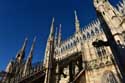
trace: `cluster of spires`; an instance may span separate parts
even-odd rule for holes
[[[49,83],[51,74],[50,70],[51,70],[53,64],[51,63],[53,63],[53,59],[55,52],[56,46],[57,48],[61,46],[61,25],[60,23],[60,28],[59,33],[57,33],[57,29],[56,28],[55,38],[54,35],[54,19],[53,17],[52,22],[50,32],[46,47],[44,59],[43,65],[47,70],[46,69],[46,74],[45,78],[44,83]],[[80,30],[80,26],[79,21],[75,10],[75,20],[76,32],[77,34]]]
[[[98,19],[97,19],[91,23],[87,26],[84,27],[84,29],[83,27],[81,31],[84,32],[88,31],[88,32],[92,30],[90,29],[94,27],[91,26],[95,26],[96,27],[100,24]],[[119,4],[117,4],[117,7],[118,11],[124,15],[125,15],[125,0],[121,0],[123,1],[119,2]],[[80,32],[80,24],[78,18],[77,13],[78,12],[74,11],[75,17],[75,22],[76,32]],[[69,39],[62,42],[63,43],[64,43],[69,40]],[[74,35],[70,37],[70,38],[74,37]],[[115,7],[114,9],[116,9]]]
[[[61,45],[61,38],[62,40],[61,35],[61,29],[62,25],[60,23],[59,28],[59,33],[56,33],[58,32],[56,27],[56,29],[55,38],[54,35],[54,21],[55,21],[53,17],[52,22],[49,36],[48,41],[52,41],[51,40],[53,41],[54,39],[54,47],[60,47]],[[32,61],[34,48],[36,40],[36,37],[35,37],[32,44],[29,54],[26,61],[24,65],[23,74],[24,77],[26,73],[30,68],[31,66],[32,68]],[[25,50],[28,39],[26,38],[22,47],[18,53],[17,52],[16,59],[17,63],[21,64],[23,62],[25,54]],[[76,33],[80,32],[80,24],[78,18],[77,13],[78,12],[74,11],[75,17],[75,25]],[[119,11],[124,13],[125,14],[125,12],[123,10],[124,7],[125,9],[124,5],[125,7],[125,1],[123,1],[123,5],[120,1],[120,4],[117,5]],[[10,72],[10,68],[9,70],[10,66],[12,66],[12,60],[7,67],[7,72]]]
[[[97,25],[100,24],[99,20],[97,18],[97,20],[91,23],[86,27],[81,30],[86,33],[87,32],[89,32],[92,33],[90,32],[93,27],[97,27],[93,25]],[[117,3],[117,7],[118,11],[124,15],[125,15],[125,0],[122,1],[121,3],[120,1],[118,5]],[[75,21],[76,33],[79,32],[80,32],[80,25],[77,15],[76,11],[74,12],[75,14]],[[67,46],[66,42],[67,44],[70,40],[71,39],[73,38],[71,38],[69,39],[64,41],[63,40],[63,45],[65,45],[61,47],[66,47]],[[103,32],[102,29],[99,28],[100,31]],[[114,9],[115,11],[115,8]],[[99,27],[99,26],[98,25],[98,27]],[[83,29],[84,29],[84,30],[83,31]],[[74,38],[74,35],[73,36]]]
[[[62,40],[61,36],[62,34],[61,30],[62,26],[60,23],[59,28],[59,34],[57,29],[56,27],[55,38],[54,35],[54,23],[55,19],[53,17],[51,26],[50,30],[50,32],[49,36],[48,41],[51,40],[55,39],[54,40],[54,47],[60,47],[62,43],[62,41],[60,40]],[[16,59],[20,64],[24,58],[25,52],[25,50],[27,42],[28,39],[26,38],[22,47],[18,53],[16,57]],[[30,52],[26,61],[24,70],[25,72],[27,68],[26,65],[30,65],[29,64],[31,65],[31,63],[33,55],[34,45],[36,40],[36,36],[33,41],[32,48],[31,46]],[[80,25],[79,20],[77,14],[76,10],[75,12],[74,10],[75,20],[75,27],[76,33],[80,32],[81,30],[80,29]],[[123,10],[124,7],[125,9],[125,0],[121,1],[123,2],[119,2],[119,5],[118,3],[117,7],[119,11]],[[96,22],[98,22],[98,18],[96,21],[94,21],[92,25],[91,24],[87,27],[83,29],[85,30],[82,31],[84,31],[88,30],[89,26],[92,26],[95,24],[99,24]]]
[[[91,33],[93,30],[94,34],[95,34],[102,32],[103,32],[102,28],[101,28],[99,19],[97,19],[91,22],[91,23],[87,25],[83,28],[81,28],[80,33],[83,38],[83,36],[87,37],[87,33],[89,33],[90,37],[93,37],[95,35],[91,36],[92,34]],[[70,40],[74,40],[76,34],[74,34],[67,39],[63,41],[62,42],[61,46],[63,47],[64,46],[68,43],[70,43]],[[96,32],[97,32],[98,33],[96,33]]]
[[[16,56],[15,62],[19,64],[18,65],[19,67],[21,63],[22,64],[24,60],[25,55],[25,51],[28,39],[26,37],[25,40],[23,44],[21,49],[19,51]],[[24,66],[23,74],[25,74],[29,67],[33,67],[31,65],[32,61],[34,48],[36,40],[36,38],[35,36],[30,50],[30,51],[27,59]],[[14,63],[13,62],[15,61],[11,60],[6,69],[6,72],[11,73],[12,72],[12,68]]]
[[[53,17],[50,31],[49,38],[47,39],[52,40],[54,39],[54,42],[55,46],[59,47],[61,44],[61,29],[62,25],[60,23],[59,28],[59,32],[57,35],[57,30],[56,28],[55,38],[54,35],[54,19]],[[29,68],[30,66],[31,68],[32,63],[31,65],[32,61],[34,48],[36,40],[36,38],[35,36],[30,50],[30,51],[25,63],[24,67],[23,74],[25,74]],[[25,40],[23,44],[21,49],[19,51],[16,56],[16,59],[15,59],[17,63],[21,64],[24,60],[25,55],[25,51],[28,39],[29,38],[25,38]],[[79,32],[80,30],[80,26],[76,11],[74,12],[75,14],[75,20],[76,32]],[[5,71],[10,73],[11,71],[10,70],[11,66],[12,68],[13,60],[11,60],[6,69],[7,70]]]
[[[59,34],[58,31],[57,26],[56,28],[55,37],[55,41],[54,46],[57,47],[55,46],[60,46],[61,42],[61,29],[62,25],[60,23],[59,28]]]
[[[32,66],[32,65],[31,61],[32,63],[33,53],[33,52],[36,40],[36,36],[33,41],[33,43],[30,50],[28,57],[25,64],[23,73],[25,76],[25,73],[31,68],[28,68]]]
[[[62,35],[61,31],[62,25],[60,23],[59,28],[59,34],[56,26],[55,38],[54,36],[55,43],[54,41],[55,46],[60,46],[61,44],[61,33]],[[80,32],[80,24],[78,18],[77,13],[78,12],[74,11],[75,17],[75,23],[76,33],[79,32]],[[52,39],[54,34],[54,19],[53,17],[52,22],[50,32],[49,39]]]

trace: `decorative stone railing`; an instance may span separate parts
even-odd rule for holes
[[[111,57],[112,59],[111,55],[107,55],[107,56],[100,57],[91,61],[87,62],[86,66],[87,70],[97,69],[102,68],[109,65],[113,64],[112,60]]]
[[[23,80],[24,80],[29,77],[32,76],[38,72],[46,70],[45,69],[43,66],[43,64],[39,64],[33,67],[28,71],[27,72],[24,76],[20,75],[20,74],[12,78],[10,78],[10,83],[17,83]]]
[[[75,46],[71,48],[66,50],[66,51],[62,53],[58,56],[57,54],[56,59],[58,61],[59,61],[69,57],[76,53],[80,52],[82,50],[80,49],[79,49]]]

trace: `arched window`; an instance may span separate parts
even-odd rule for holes
[[[96,48],[97,54],[100,58],[102,56],[101,49],[102,48],[98,47]]]
[[[76,43],[76,42],[77,41],[73,40],[73,44],[75,47]]]
[[[73,46],[73,42],[71,42],[71,48]]]
[[[107,55],[106,54],[106,52],[105,47],[96,47],[97,54],[99,57]]]
[[[96,48],[96,52],[99,57],[104,56],[106,55],[106,51],[105,46],[97,46],[99,47],[94,47]],[[95,42],[98,42],[99,40],[97,38]]]
[[[76,42],[79,42],[79,37],[76,37]]]
[[[86,37],[83,33],[83,40],[86,40]]]
[[[95,29],[95,33],[99,33],[99,29],[98,31],[97,26]]]
[[[92,29],[91,34],[93,37],[94,35],[94,31]]]
[[[102,77],[102,82],[100,83],[118,83],[115,77],[115,76],[112,71],[105,71]]]
[[[90,38],[90,33],[88,31],[87,36],[87,38]]]
[[[68,42],[68,50],[70,48],[70,44]]]
[[[102,47],[102,54],[105,55],[106,55],[106,51],[104,47]]]

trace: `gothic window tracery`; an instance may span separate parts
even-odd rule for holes
[[[105,55],[106,55],[106,51],[104,47],[102,47],[102,54]]]
[[[91,31],[91,35],[94,36],[94,31]]]
[[[83,40],[86,40],[86,38],[84,34],[83,36]]]
[[[77,36],[76,38],[76,42],[79,42],[79,38]]]
[[[74,39],[73,44],[74,45],[76,45],[76,41]]]
[[[72,48],[73,44],[71,41],[71,46]]]
[[[112,71],[105,71],[102,77],[102,83],[118,83],[115,77],[115,76]]]
[[[96,52],[99,57],[104,56],[106,55],[106,51],[105,46],[101,46],[99,47],[94,47],[96,48]],[[97,39],[96,41],[98,41]]]
[[[101,48],[99,47],[96,48],[98,56],[100,57],[102,55],[101,52]]]
[[[90,35],[88,31],[87,36],[87,38],[90,38]]]
[[[106,52],[105,47],[96,47],[97,54],[99,57],[107,55],[106,54]]]
[[[97,28],[98,27],[95,28],[95,33],[97,33],[98,35],[99,31]]]

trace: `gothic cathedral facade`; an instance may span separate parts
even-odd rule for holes
[[[117,8],[112,6],[108,0],[93,0],[94,5],[96,13],[98,18],[91,23],[86,26],[86,27],[82,28],[80,27],[80,23],[76,11],[74,12],[75,16],[75,26],[76,30],[74,34],[66,40],[62,42],[61,33],[61,24],[59,29],[59,33],[54,33],[54,18],[53,18],[50,32],[46,47],[45,54],[45,55],[42,66],[44,69],[43,73],[45,73],[45,74],[41,83],[125,83],[125,54],[125,4],[120,2],[117,6]],[[23,56],[23,52],[25,48],[26,40],[21,51],[16,58],[17,61],[19,65],[24,65],[23,68],[16,68],[16,70],[19,70],[22,77],[25,77],[26,73],[30,69],[31,69],[32,52],[34,47],[34,42],[33,44],[28,58],[25,63],[22,63]],[[11,73],[13,72],[12,63],[8,63],[10,64],[7,67],[6,72],[10,72]],[[30,83],[28,82],[18,82],[21,83]],[[34,41],[35,43],[35,38]]]

